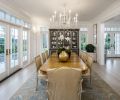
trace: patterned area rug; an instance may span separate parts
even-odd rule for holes
[[[91,86],[88,79],[84,79],[83,84],[83,91],[81,99],[84,100],[120,100],[120,96],[113,91],[111,87],[109,87],[109,85],[104,82],[98,75],[97,73],[93,72],[92,75],[92,84]],[[36,74],[34,74],[14,95],[10,100],[47,100],[46,86],[46,82],[45,81],[40,79],[39,82],[39,84],[38,91],[35,91],[36,83]]]

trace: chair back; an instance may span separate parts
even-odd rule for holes
[[[45,51],[46,59],[48,59],[49,55],[49,54],[48,50]]]
[[[81,85],[82,87],[81,82],[81,70],[77,69],[69,68],[65,67],[61,67],[63,68],[60,68],[48,70],[48,100],[80,100],[81,98]]]
[[[42,64],[40,55],[39,55],[35,57],[35,61],[37,70],[37,72]]]
[[[46,58],[45,53],[42,53],[42,58],[43,64],[46,60]]]
[[[87,59],[87,65],[90,69],[92,66],[93,62],[93,58],[90,56],[88,56]]]
[[[84,62],[85,64],[87,60],[87,53],[83,52],[81,54],[81,58]]]

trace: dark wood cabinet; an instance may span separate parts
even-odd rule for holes
[[[79,53],[79,29],[49,29],[49,34],[50,40],[49,38],[50,42],[50,48],[49,46],[50,49],[50,53],[56,52],[58,48],[70,48],[72,51],[77,53],[78,55]]]

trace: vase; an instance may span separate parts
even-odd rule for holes
[[[69,57],[68,53],[65,52],[67,51],[62,51],[59,55],[59,59],[61,62],[65,62],[68,61]]]

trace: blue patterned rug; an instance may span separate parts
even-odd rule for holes
[[[97,74],[98,73],[93,72],[92,75],[92,84],[91,86],[88,79],[84,79],[83,84],[83,89],[82,98],[80,99],[85,100],[120,100],[120,96],[114,92],[112,88],[101,79]],[[18,90],[10,100],[47,100],[46,87],[46,82],[43,80],[39,79],[39,84],[38,91],[35,91],[36,83],[36,72],[22,87]]]

